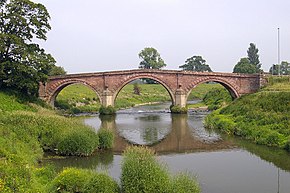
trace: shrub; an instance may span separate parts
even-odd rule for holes
[[[290,136],[287,142],[286,141],[285,149],[290,152]]]
[[[105,174],[99,173],[94,173],[90,179],[87,182],[84,188],[84,192],[89,193],[95,192],[104,193],[118,193],[119,191],[119,187],[117,183],[112,178]]]
[[[171,113],[180,114],[186,114],[188,111],[189,110],[185,107],[181,107],[178,105],[171,105],[170,108]]]
[[[112,115],[116,113],[116,111],[114,107],[113,106],[109,106],[107,107],[101,106],[99,110],[99,113],[102,115]]]
[[[98,135],[93,131],[88,131],[90,130],[85,131],[81,130],[75,130],[75,131],[68,134],[58,143],[57,148],[59,153],[63,155],[70,155],[87,156],[92,154],[98,147]]]
[[[159,164],[154,156],[154,152],[148,148],[136,147],[130,147],[125,150],[122,165],[121,182],[122,192],[127,193],[134,193],[141,192],[146,193],[157,192],[161,193],[164,192],[168,192],[169,184],[170,184],[168,172],[163,165]]]
[[[79,169],[73,168],[68,168],[66,169],[65,169],[59,174],[57,176],[52,182],[51,189],[50,187],[50,192],[84,192],[84,188],[90,178],[91,178],[92,174],[92,173],[86,170]]]
[[[104,149],[109,149],[113,147],[114,141],[114,135],[112,131],[108,129],[104,129],[102,128],[98,131],[99,143],[99,148]]]
[[[175,176],[174,177],[171,182],[171,187],[170,192],[173,193],[198,193],[200,192],[200,188],[197,182],[196,183],[196,178],[192,176],[189,174],[184,174],[182,173]]]
[[[203,99],[203,102],[207,105],[209,110],[215,110],[222,107],[223,106],[228,103],[232,101],[232,99],[230,93],[224,88],[214,88],[212,89],[206,93]]]

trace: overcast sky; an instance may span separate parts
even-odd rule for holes
[[[260,60],[264,71],[268,71],[271,65],[277,62],[278,26],[280,30],[280,40],[281,60],[290,61],[290,0],[33,0],[45,5],[51,16],[50,22],[52,29],[48,34],[48,40],[39,44],[57,60],[57,65],[63,66],[69,73],[75,73],[134,69],[138,68],[140,61],[138,54],[144,47],[152,47],[156,48],[167,65],[164,69],[177,69],[188,58],[195,55],[201,55],[215,72],[232,72],[233,66],[243,57],[247,57],[247,50],[250,43],[255,43],[259,50]]]

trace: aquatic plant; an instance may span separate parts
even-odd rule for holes
[[[108,129],[101,128],[98,132],[97,135],[98,133],[99,141],[99,148],[102,149],[108,149],[113,148],[114,140],[114,135],[112,131]]]
[[[170,108],[171,113],[178,114],[186,114],[188,111],[187,107],[181,107],[178,105],[171,105]]]
[[[164,166],[157,162],[156,158],[154,156],[154,152],[148,148],[142,147],[130,147],[125,150],[122,165],[121,182],[122,192],[127,193],[133,193],[142,192],[146,193],[153,192],[168,192],[168,189],[170,182],[167,169]]]

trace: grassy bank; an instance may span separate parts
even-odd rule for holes
[[[290,151],[290,92],[284,91],[290,89],[290,84],[282,81],[271,84],[267,87],[263,88],[260,92],[242,97],[236,100],[229,105],[212,113],[204,120],[207,127],[219,129],[222,131],[231,135],[236,135],[252,141],[258,144],[283,148]],[[281,85],[283,85],[283,89],[281,89]]]
[[[44,151],[51,151],[57,154],[64,155],[70,155],[87,156],[92,154],[98,148],[99,144],[98,134],[91,128],[83,124],[78,120],[61,116],[51,110],[38,105],[42,102],[30,98],[29,100],[25,97],[18,97],[22,94],[12,91],[0,91],[0,98],[1,103],[0,108],[0,192],[45,192],[47,187],[54,175],[54,171],[49,168],[40,168],[37,164],[42,158]]]
[[[75,84],[76,85],[71,85],[62,90],[57,97],[56,104],[60,108],[65,110],[70,113],[91,112],[98,112],[101,105],[98,98],[94,92],[89,88],[83,85]],[[140,95],[134,94],[134,84],[128,84],[122,89],[118,95],[114,106],[118,109],[132,107],[136,105],[151,103],[171,101],[168,91],[160,84],[139,84],[140,90]],[[219,84],[211,84],[201,84],[194,88],[188,98],[190,100],[198,99],[202,100],[208,91],[213,89],[220,88],[224,88]],[[201,107],[208,106],[202,102],[197,104],[190,104],[189,108]]]
[[[4,92],[0,91],[0,98],[1,103],[0,110],[0,192],[19,192],[23,193],[30,192],[103,192],[114,193],[125,192],[132,193],[139,192],[143,190],[153,190],[158,187],[163,192],[175,192],[177,186],[179,192],[199,192],[199,187],[194,177],[185,174],[174,177],[170,177],[168,171],[163,168],[157,161],[153,152],[146,149],[138,148],[129,150],[125,155],[126,158],[123,163],[128,169],[133,162],[135,168],[133,173],[123,169],[122,179],[127,178],[126,183],[119,185],[116,181],[106,174],[93,171],[73,168],[67,168],[59,173],[51,166],[42,167],[39,163],[42,161],[44,151],[51,151],[57,154],[65,155],[88,156],[99,147],[105,149],[112,148],[114,137],[108,130],[102,129],[97,133],[89,127],[82,124],[78,119],[68,118],[59,115],[52,110],[40,106],[24,98],[19,98],[15,92]],[[134,184],[134,179],[139,179],[143,179],[141,184]],[[145,157],[145,166],[138,163]],[[166,184],[160,179],[156,181],[160,176],[167,180]],[[167,185],[171,185],[169,190]],[[127,184],[131,184],[129,188]]]

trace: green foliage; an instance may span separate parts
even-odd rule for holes
[[[100,193],[118,193],[120,188],[119,187],[117,183],[110,177],[106,174],[100,173],[94,173],[90,179],[89,179],[84,188],[84,192],[87,193],[97,192]]]
[[[4,87],[13,88],[30,95],[37,95],[39,82],[45,82],[49,73],[55,62],[54,58],[49,54],[45,53],[44,49],[40,48],[38,44],[33,43],[34,39],[46,40],[46,34],[51,28],[48,22],[50,18],[46,8],[41,4],[26,0],[21,0],[17,1],[3,1],[0,5],[0,27],[0,83],[0,87]]]
[[[99,113],[102,115],[112,115],[116,113],[116,109],[112,106],[108,106],[108,107],[101,106],[99,110]]]
[[[223,88],[223,86],[222,85],[217,83],[210,82],[208,83],[204,83],[200,84],[193,88],[189,96],[188,95],[188,100],[201,99],[203,99],[207,92],[212,89],[217,88]]]
[[[254,65],[256,69],[255,73],[257,73],[261,72],[261,64],[259,60],[258,49],[254,43],[250,43],[250,46],[247,51],[248,59],[250,64]]]
[[[74,129],[76,130],[72,132],[63,137],[57,145],[57,149],[60,154],[65,155],[69,155],[86,156],[90,155],[95,151],[99,144],[99,141],[98,136],[94,131],[90,130],[84,131],[77,128]]]
[[[139,68],[148,69],[159,69],[166,66],[166,65],[158,52],[155,48],[150,47],[148,48],[144,48],[138,55],[140,59],[142,59],[142,62],[141,60],[140,64]]]
[[[251,74],[256,73],[256,66],[250,63],[249,59],[247,58],[241,58],[239,62],[234,66],[233,72],[236,73],[246,73]]]
[[[88,182],[92,175],[92,172],[85,170],[73,168],[69,168],[65,169],[59,174],[57,176],[52,182],[50,192],[84,192],[86,183],[88,183]]]
[[[134,94],[139,95],[141,94],[141,87],[136,83],[134,83],[133,92]]]
[[[188,111],[187,107],[181,107],[178,105],[171,105],[170,108],[171,113],[178,114],[186,114]]]
[[[200,192],[200,188],[197,182],[196,183],[196,178],[192,176],[189,174],[184,174],[183,173],[176,175],[172,180],[171,184],[171,188],[170,193],[198,193]]]
[[[215,110],[224,106],[233,100],[229,92],[223,87],[221,88],[216,88],[212,89],[206,93],[206,94],[203,99],[203,102],[207,105],[209,110]]]
[[[179,68],[182,68],[184,70],[200,72],[212,72],[212,71],[208,64],[206,64],[206,60],[203,59],[202,56],[195,56],[191,57],[186,60],[184,65],[179,66]]]
[[[270,73],[273,75],[290,75],[290,63],[289,63],[286,61],[282,61],[281,64],[274,64],[274,65],[270,67],[269,72]],[[273,70],[274,68],[274,72]]]
[[[288,149],[288,140],[290,136],[290,126],[290,92],[260,92],[239,98],[229,105],[211,114],[204,120],[207,127],[219,129],[229,134],[237,135],[250,140],[258,144],[278,147]]]
[[[50,70],[48,74],[49,76],[64,75],[66,74],[66,72],[64,68],[60,66],[53,66]]]
[[[122,164],[121,182],[122,192],[127,193],[136,193],[141,192],[145,193],[158,192],[167,192],[170,184],[170,180],[168,174],[168,172],[165,167],[159,164],[154,156],[154,152],[148,148],[136,147],[128,147],[124,153],[124,156]]]
[[[102,128],[98,131],[99,143],[99,148],[104,149],[108,149],[113,148],[114,140],[114,135],[112,131],[108,129],[104,129]]]
[[[85,113],[93,113],[98,112],[98,111],[100,107],[101,106],[98,98],[96,94],[93,90],[86,86],[81,84],[74,84],[68,86],[61,91],[57,97],[55,102],[55,106],[63,111],[70,114]]]

